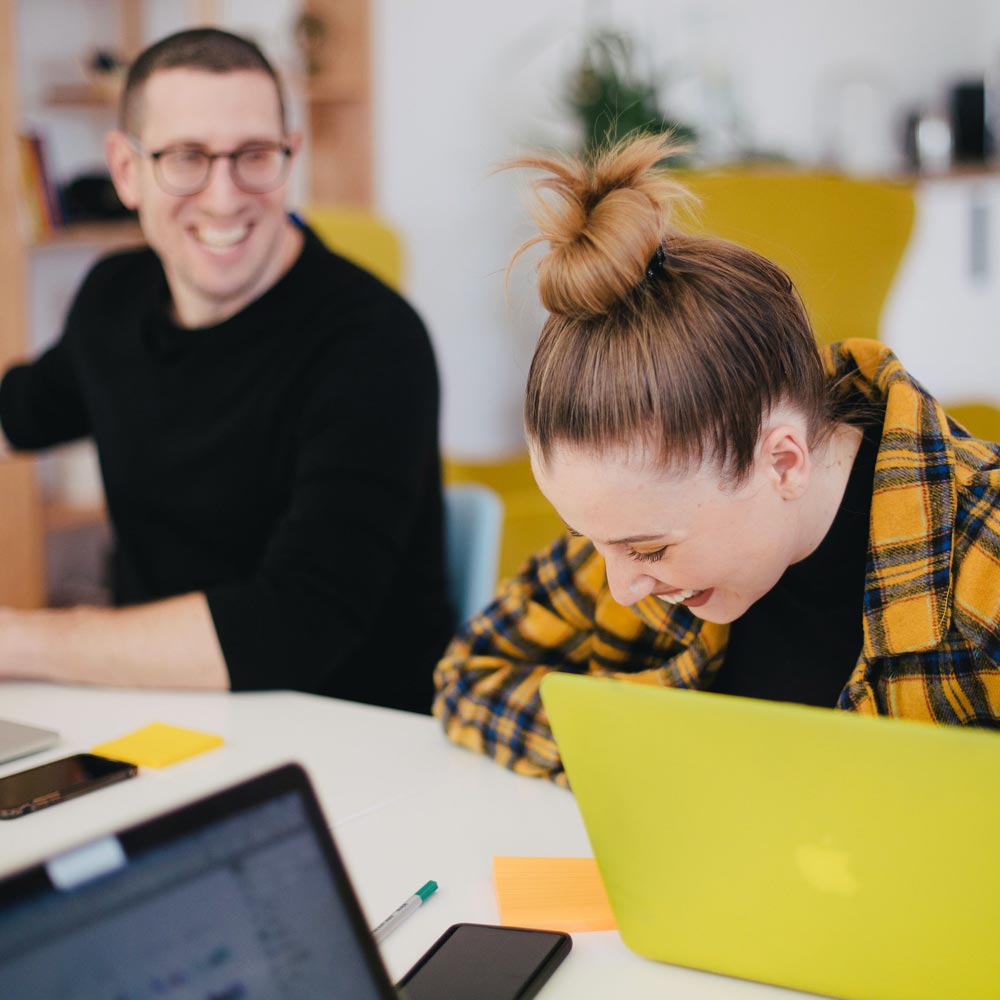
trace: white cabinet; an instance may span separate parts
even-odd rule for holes
[[[916,189],[916,219],[911,239],[882,316],[881,338],[896,352],[907,369],[944,404],[971,401],[989,402],[1000,407],[1000,171],[991,173],[921,180]]]

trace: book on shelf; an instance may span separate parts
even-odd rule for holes
[[[53,230],[63,225],[64,220],[59,193],[52,176],[43,137],[34,132],[19,133],[17,139],[21,186],[21,222],[24,238],[30,242],[43,240],[52,234]]]
[[[39,172],[39,176],[50,225],[53,228],[64,225],[66,220],[64,214],[59,190],[52,173],[46,145],[44,137],[37,133],[33,133],[31,137],[32,145]]]

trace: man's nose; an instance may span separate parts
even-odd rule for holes
[[[211,162],[208,181],[204,189],[198,194],[203,203],[208,205],[217,211],[223,211],[240,203],[244,197],[243,193],[234,181],[231,160],[224,157],[219,157]]]

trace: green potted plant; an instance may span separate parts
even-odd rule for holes
[[[593,30],[586,38],[579,64],[570,76],[566,95],[581,125],[584,149],[589,150],[634,133],[660,132],[670,128],[679,142],[690,143],[696,138],[696,131],[692,126],[673,119],[660,108],[654,81],[643,79],[635,69],[634,42],[625,32],[606,28]],[[677,167],[684,158],[676,157],[670,162]]]

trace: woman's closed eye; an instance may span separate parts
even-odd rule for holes
[[[647,552],[642,552],[631,549],[628,550],[629,557],[635,561],[642,562],[656,562],[660,560],[670,547],[665,545],[656,550]]]

